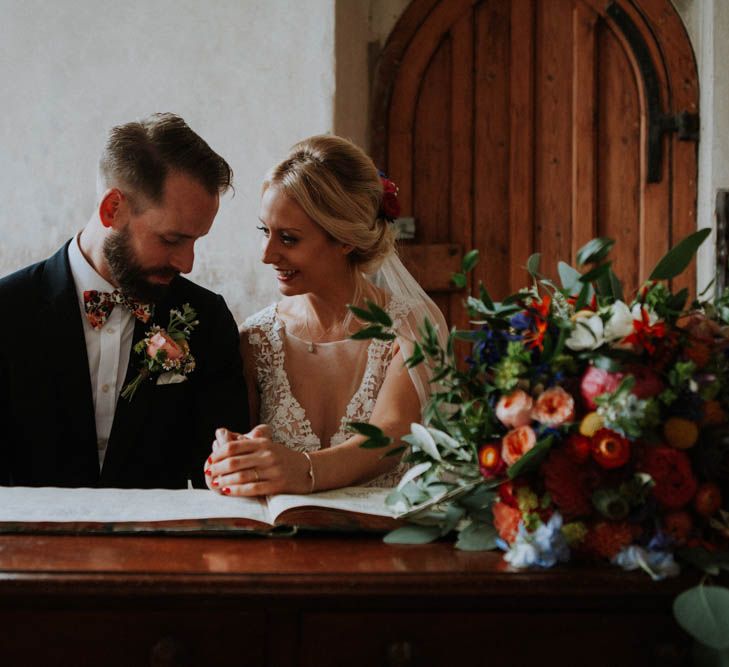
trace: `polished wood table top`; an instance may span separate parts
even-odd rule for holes
[[[426,545],[385,545],[377,535],[308,534],[291,537],[67,536],[30,535],[0,535],[0,596],[32,592],[90,594],[143,585],[145,592],[195,593],[215,587],[220,595],[273,595],[284,590],[287,595],[341,595],[344,590],[353,595],[387,595],[430,596],[445,593],[461,596],[555,596],[643,598],[672,597],[696,581],[690,574],[656,584],[643,573],[628,573],[610,565],[570,565],[547,570],[512,571],[497,552],[468,552],[455,549],[452,542],[444,541]]]

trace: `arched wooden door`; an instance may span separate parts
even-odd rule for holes
[[[636,288],[672,243],[696,228],[698,88],[695,60],[686,32],[669,0],[413,0],[396,26],[378,62],[375,79],[371,141],[374,157],[400,186],[403,215],[416,218],[416,238],[402,243],[405,260],[455,324],[464,324],[463,291],[448,291],[447,277],[470,247],[479,249],[483,258],[473,277],[500,298],[526,284],[524,265],[531,252],[542,252],[542,271],[555,278],[557,260],[574,261],[576,250],[593,236],[615,237],[614,266],[627,291]],[[679,279],[681,286],[695,284],[695,268]]]

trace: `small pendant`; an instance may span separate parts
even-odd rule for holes
[[[311,353],[315,353],[316,349],[314,343],[310,341],[308,345],[308,352]]]

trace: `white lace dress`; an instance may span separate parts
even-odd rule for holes
[[[242,327],[255,358],[256,376],[260,399],[260,421],[269,425],[273,432],[273,439],[299,451],[313,452],[327,446],[338,446],[354,434],[346,429],[349,422],[368,422],[393,355],[393,341],[371,340],[359,341],[347,340],[315,345],[315,353],[310,352],[308,343],[286,332],[285,326],[277,314],[277,305],[273,304],[248,318]],[[395,486],[406,467],[401,466],[368,482],[368,486]],[[392,298],[386,309],[397,329],[398,322],[407,315],[409,308],[403,303]],[[322,445],[321,434],[328,441],[328,445]],[[319,425],[319,435],[313,427],[312,422]]]

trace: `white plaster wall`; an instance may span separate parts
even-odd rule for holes
[[[229,162],[235,171],[236,196],[225,196],[211,234],[197,243],[197,260],[191,278],[223,294],[238,320],[270,302],[277,295],[273,273],[258,261],[259,238],[256,226],[260,181],[267,168],[283,157],[291,144],[305,136],[332,130],[334,82],[334,0],[125,0],[0,0],[0,98],[3,104],[0,125],[0,276],[49,255],[86,222],[95,207],[95,167],[107,128],[160,110],[177,112]]]
[[[699,146],[697,220],[699,228],[716,227],[715,206],[717,189],[729,187],[729,70],[727,66],[729,59],[729,3],[725,0],[672,0],[685,25],[695,52],[699,77],[700,97],[699,101],[701,125]],[[713,234],[699,251],[697,277],[698,288],[701,292],[713,279],[715,274],[715,238]]]

